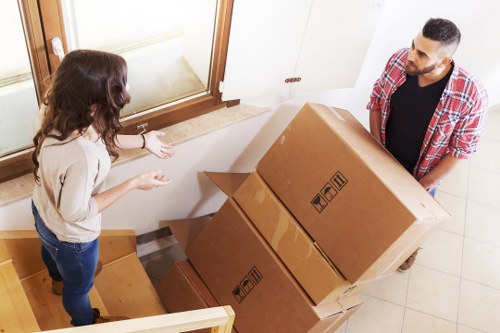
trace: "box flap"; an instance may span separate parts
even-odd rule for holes
[[[362,304],[362,300],[360,298],[357,294],[351,294],[351,295],[341,298],[334,302],[328,303],[321,305],[315,307],[314,309],[317,314],[320,318],[326,318],[341,312],[345,312],[354,307],[360,304]]]
[[[217,172],[211,172],[205,171],[205,174],[228,196],[232,196],[247,177],[248,177],[249,173],[239,173]]]
[[[198,217],[166,221],[162,221],[162,224],[167,225],[177,240],[182,249],[185,251],[193,241],[199,235],[206,225],[210,220],[214,214],[211,214]]]

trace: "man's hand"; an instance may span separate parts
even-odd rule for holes
[[[433,180],[429,177],[426,176],[419,180],[419,183],[427,190],[429,190],[435,187],[439,181],[439,180],[437,181]]]
[[[449,174],[454,168],[464,160],[453,157],[451,154],[447,154],[429,173],[419,180],[419,183],[427,190],[436,186],[442,178]]]

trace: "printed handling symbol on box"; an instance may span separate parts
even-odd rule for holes
[[[328,202],[318,193],[313,199],[311,202],[311,203],[320,214],[328,204]]]
[[[257,268],[255,265],[250,272],[249,271],[248,276],[252,282],[256,285],[263,279],[263,276]]]
[[[347,178],[339,171],[337,171],[334,176],[330,179],[331,182],[335,187],[339,192],[348,182]]]
[[[240,285],[238,285],[233,289],[232,293],[236,300],[240,303],[245,299],[246,295],[244,291],[244,290],[241,289]]]
[[[250,271],[240,282],[232,291],[232,293],[236,300],[240,303],[244,300],[255,287],[263,278],[263,276],[255,265]]]
[[[253,282],[252,282],[248,276],[245,276],[245,277],[240,283],[241,288],[248,294],[255,286]]]
[[[330,202],[333,200],[338,193],[338,191],[328,182],[323,188],[321,191],[322,194],[324,198],[325,198]]]

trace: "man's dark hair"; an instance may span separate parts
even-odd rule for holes
[[[454,53],[460,43],[461,35],[460,31],[454,23],[446,19],[438,18],[430,18],[425,24],[422,30],[422,34],[423,36],[432,40],[441,42],[442,46],[446,48],[451,55]]]

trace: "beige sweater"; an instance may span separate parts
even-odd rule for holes
[[[103,141],[95,143],[83,137],[79,137],[61,142],[52,138],[48,138],[44,141],[38,158],[40,165],[38,172],[41,185],[36,185],[33,195],[33,201],[42,218],[49,229],[62,241],[77,243],[92,241],[99,236],[101,228],[101,215],[98,211],[98,204],[92,196],[102,191],[105,181],[110,169],[111,161]]]

